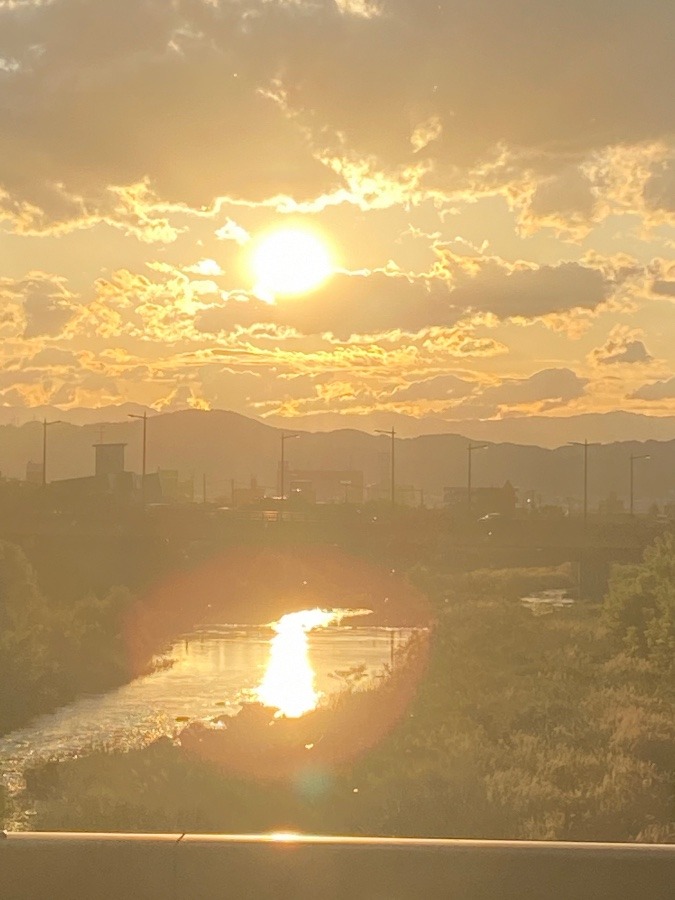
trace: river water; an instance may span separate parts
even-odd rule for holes
[[[47,760],[78,756],[95,749],[123,751],[144,746],[160,736],[175,736],[187,723],[223,714],[236,714],[244,701],[257,699],[256,689],[263,679],[270,660],[270,649],[273,633],[269,628],[223,625],[215,625],[175,642],[158,661],[165,664],[152,673],[103,695],[85,696],[54,712],[40,717],[27,726],[0,738],[0,773],[9,790],[16,790],[22,783],[21,773],[27,766]],[[363,666],[364,679],[372,680],[383,674],[391,659],[392,646],[406,642],[410,629],[397,630],[375,627],[329,627],[307,633],[307,653],[317,694],[325,696],[344,688],[354,667]]]

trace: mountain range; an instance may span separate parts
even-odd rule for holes
[[[502,485],[508,480],[521,492],[543,502],[579,503],[583,490],[583,446],[566,444],[555,448],[488,439],[484,431],[472,427],[469,435],[433,434],[396,438],[396,483],[423,489],[429,501],[439,500],[444,486],[464,486],[467,482],[468,439],[484,441],[488,446],[472,455],[474,486]],[[183,477],[194,476],[198,491],[204,474],[207,479],[209,496],[228,502],[232,480],[237,485],[248,485],[253,476],[274,491],[283,429],[230,411],[187,410],[147,416],[147,471],[176,468]],[[675,501],[675,440],[648,440],[591,444],[588,449],[588,487],[591,506],[613,493],[628,502],[631,455],[647,457],[633,462],[636,506]],[[48,480],[53,480],[94,474],[93,444],[103,441],[126,443],[126,468],[140,473],[142,464],[142,422],[127,417],[130,411],[138,415],[142,407],[117,408],[118,420],[102,424],[87,420],[89,411],[80,410],[80,424],[69,421],[48,428]],[[299,431],[297,439],[285,443],[286,458],[291,469],[349,469],[363,471],[366,483],[389,483],[390,437],[348,428],[331,431]],[[23,424],[0,424],[0,469],[5,477],[25,478],[27,461],[42,462],[43,423],[37,419]],[[49,420],[71,418],[70,413],[47,409],[39,412]],[[589,442],[594,438],[590,423],[586,423]],[[570,430],[567,440],[577,440],[576,433]]]
[[[264,422],[278,428],[316,432],[343,430],[346,426],[367,432],[394,427],[398,435],[405,437],[439,434],[458,434],[469,439],[526,444],[550,448],[561,446],[572,440],[608,443],[623,441],[663,441],[675,439],[675,416],[653,416],[623,411],[567,416],[511,416],[500,419],[453,421],[436,418],[418,419],[408,415],[377,412],[358,418],[354,416],[347,419],[336,412],[295,418],[290,422],[279,417],[268,417]],[[33,421],[60,419],[76,425],[125,422],[130,414],[156,416],[156,410],[133,402],[96,408],[79,407],[66,410],[54,406],[26,407],[0,406],[0,425],[10,424],[17,426]],[[264,421],[255,416],[248,416],[256,421]]]

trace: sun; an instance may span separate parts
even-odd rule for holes
[[[254,280],[254,294],[270,303],[279,295],[295,295],[309,292],[319,287],[334,272],[334,265],[328,247],[318,234],[298,228],[283,228],[263,236],[254,247],[250,259],[250,265]]]

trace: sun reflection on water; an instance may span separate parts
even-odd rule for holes
[[[353,610],[343,609],[324,610],[316,608],[287,614],[271,625],[275,633],[270,643],[270,657],[264,677],[256,691],[258,700],[265,705],[278,709],[278,714],[291,718],[299,717],[315,708],[322,695],[315,689],[315,673],[309,657],[308,633],[314,629],[340,623],[343,618],[369,614],[371,610],[357,609]]]

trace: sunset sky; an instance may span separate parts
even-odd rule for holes
[[[675,414],[675,16],[672,0],[32,0],[0,0],[0,406],[19,407],[105,407],[131,402],[164,411],[189,407],[231,409],[291,428],[371,427],[408,416],[410,431],[454,429],[478,419],[547,415],[556,417],[621,410],[660,416]]]

